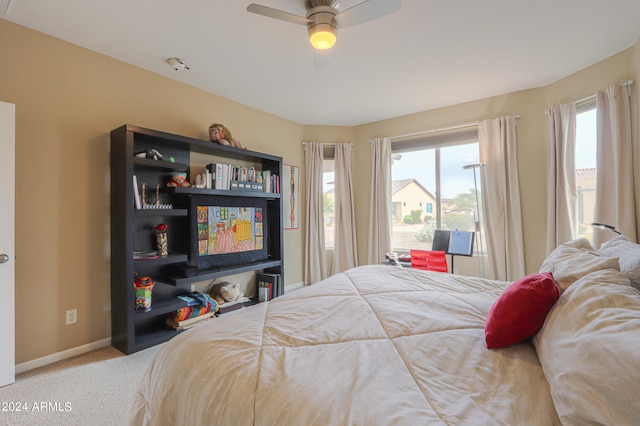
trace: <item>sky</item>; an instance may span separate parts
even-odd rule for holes
[[[576,126],[576,169],[587,168],[596,168],[596,112],[595,108],[577,115]]]
[[[466,165],[479,163],[478,143],[441,148],[441,173],[442,197],[446,199],[461,193],[467,193],[474,188],[474,173],[472,169],[466,170],[462,168]],[[401,160],[395,160],[392,169],[392,179],[396,180],[414,178],[423,186],[435,195],[436,184],[435,179],[435,149],[407,153],[403,153]],[[479,183],[479,174],[476,170],[476,175]]]

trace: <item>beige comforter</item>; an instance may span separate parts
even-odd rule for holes
[[[129,411],[129,423],[151,425],[420,425],[437,424],[460,425],[550,425],[559,423],[545,378],[533,345],[525,343],[498,350],[487,350],[484,338],[485,317],[492,304],[509,283],[378,265],[357,268],[273,300],[221,316],[187,331],[168,342],[149,367]]]

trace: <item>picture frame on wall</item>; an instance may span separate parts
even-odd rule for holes
[[[299,203],[299,190],[300,170],[299,166],[283,164],[283,174],[281,182],[283,201],[283,230],[290,230],[299,229],[299,210],[300,212]]]

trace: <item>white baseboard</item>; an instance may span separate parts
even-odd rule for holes
[[[19,364],[15,365],[15,373],[17,374],[41,367],[66,359],[106,347],[111,345],[111,337],[101,340],[49,355]]]
[[[285,294],[289,292],[291,292],[300,289],[304,286],[304,283],[302,281],[300,282],[288,285],[285,288]]]

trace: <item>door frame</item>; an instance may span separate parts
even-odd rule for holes
[[[0,208],[0,254],[8,255],[8,261],[0,264],[0,323],[3,329],[0,336],[0,387],[15,383],[15,105],[0,101],[0,183],[0,198],[4,207]]]

